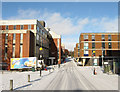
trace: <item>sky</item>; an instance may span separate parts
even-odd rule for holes
[[[60,34],[62,38],[62,42],[65,46],[65,48],[70,50],[74,50],[75,44],[79,42],[79,39],[80,33],[97,32],[117,32],[118,30],[118,3],[116,2],[3,2],[2,5],[2,19],[5,20],[25,19],[33,19],[44,20],[46,23],[46,27],[48,27],[53,31],[58,34]]]

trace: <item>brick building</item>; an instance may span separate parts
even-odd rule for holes
[[[0,23],[1,38],[2,42],[0,46],[2,49],[2,60],[0,60],[0,63],[3,69],[10,69],[10,58],[14,58],[27,57],[38,57],[36,58],[40,59],[40,55],[42,55],[46,63],[49,56],[49,39],[48,39],[50,35],[46,29],[44,28],[45,26],[45,22],[36,20],[32,19],[34,20],[1,20]],[[39,49],[41,46],[43,49],[41,52]]]
[[[118,59],[120,58],[120,54],[119,50],[120,52],[119,45],[119,40],[118,40],[119,38],[118,33],[81,33],[79,38],[80,48],[79,53],[80,51],[80,57],[82,62],[85,62],[85,65],[98,65],[102,66],[103,62],[101,61],[105,60],[103,61],[108,60],[112,60],[113,62],[113,59],[119,61]],[[103,54],[103,59],[102,57]]]
[[[76,47],[74,49],[74,58],[76,58],[80,57],[80,44],[78,43],[76,43]]]
[[[56,63],[60,64],[61,62],[61,49],[62,51],[61,44],[61,35],[59,35],[52,31],[49,31],[50,35],[51,33],[52,38],[50,42],[50,55],[49,56],[51,57],[55,57],[55,59],[53,63],[54,64],[58,64]]]

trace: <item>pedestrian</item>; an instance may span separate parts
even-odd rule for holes
[[[96,75],[97,75],[96,69],[94,68],[93,74]]]

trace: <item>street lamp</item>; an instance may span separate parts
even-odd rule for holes
[[[103,46],[102,49],[102,69],[103,67],[103,56],[104,58],[103,53]]]

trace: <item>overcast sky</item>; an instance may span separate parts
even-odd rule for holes
[[[78,3],[72,2],[15,2],[3,2],[2,5],[2,19],[13,19],[11,20],[18,19],[33,19],[44,20],[46,23],[46,27],[50,27],[52,31],[53,31],[56,33],[61,35],[62,37],[62,43],[64,43],[66,48],[70,50],[73,50],[75,46],[75,44],[79,42],[79,38],[81,31],[82,33],[85,32],[117,32],[118,30],[118,3],[116,2],[76,2]]]

